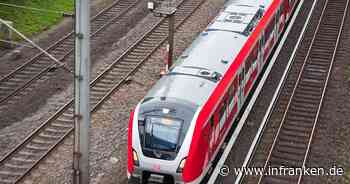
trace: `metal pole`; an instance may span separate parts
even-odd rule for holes
[[[174,33],[175,29],[174,31],[175,17],[173,12],[172,14],[168,15],[168,22],[169,26],[168,24],[169,29],[168,38],[168,46],[169,50],[168,55],[167,72],[172,65],[173,63],[173,57],[174,41]]]
[[[89,138],[90,116],[89,91],[90,91],[89,85],[90,77],[90,27],[89,23],[90,13],[90,0],[76,0],[75,9],[76,13],[75,22],[75,31],[76,35],[75,42],[75,102],[74,118],[75,132],[74,142],[73,165],[74,173],[73,180],[74,184],[89,184]]]

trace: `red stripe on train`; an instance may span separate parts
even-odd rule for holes
[[[218,105],[230,85],[233,81],[233,77],[234,77],[237,71],[243,63],[250,52],[253,46],[256,42],[272,17],[273,14],[275,13],[281,2],[281,0],[274,0],[271,5],[268,9],[247,41],[242,48],[237,56],[234,60],[232,64],[224,75],[222,79],[216,87],[214,91],[205,104],[198,117],[188,155],[184,169],[183,176],[183,180],[186,182],[190,182],[194,180],[202,174],[204,166],[205,154],[208,148],[203,147],[204,143],[202,138],[202,127],[209,119]]]

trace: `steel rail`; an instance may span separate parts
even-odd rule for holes
[[[306,72],[305,67],[309,64],[311,55],[313,50],[311,50],[317,46],[313,47],[319,42],[315,42],[319,32],[321,24],[324,22],[324,18],[327,10],[329,1],[327,0],[324,7],[322,11],[321,18],[320,18],[316,28],[315,34],[314,34],[309,48],[307,54],[305,58],[296,82],[286,108],[283,114],[283,117],[277,131],[276,136],[275,136],[271,147],[268,156],[264,165],[264,171],[266,171],[267,165],[271,162],[272,156],[274,150],[278,149],[277,145],[276,145],[279,140],[282,131],[285,131],[284,126],[286,124],[287,118],[288,113],[293,112],[290,108],[292,103],[297,99],[296,95],[297,91],[302,85],[300,84],[303,79],[307,81],[307,78],[303,78]],[[338,47],[339,40],[341,35],[346,15],[348,8],[349,1],[347,0],[345,5],[344,12],[342,15],[342,20],[339,26],[338,32],[334,48],[332,51],[332,58],[330,62],[330,65],[328,69],[327,75],[323,84],[321,97],[317,103],[318,103],[315,117],[313,118],[314,120],[311,131],[309,134],[307,147],[304,158],[300,167],[305,167],[305,163],[307,158],[316,126],[324,97],[325,92],[334,61],[334,60]],[[264,175],[260,175],[258,183],[262,183],[267,176]],[[268,183],[274,183],[281,182],[281,180],[274,180],[270,179]],[[301,182],[302,175],[299,175],[297,183]],[[268,177],[272,178],[274,176],[268,176]]]
[[[38,128],[25,138],[26,139],[0,160],[0,183],[16,183],[21,180],[34,168],[53,150],[74,130],[73,115],[73,98],[49,119]],[[166,19],[162,18],[147,32],[135,43],[98,76],[90,83],[91,89],[92,87],[91,94],[92,112],[95,112],[106,99],[128,79],[142,64],[144,62],[166,41],[167,35],[166,36],[167,31],[166,27],[167,23]],[[11,176],[10,172],[6,171],[10,174],[9,178],[1,178],[1,173],[6,173],[3,169],[16,158],[23,153],[28,156],[21,159],[37,157],[34,162],[30,164],[30,166],[23,169],[25,173],[18,176]],[[183,24],[191,15],[205,0],[197,0],[189,1],[183,0],[178,4],[179,8],[175,16],[178,23],[176,26],[177,28]],[[125,74],[121,76],[120,80],[114,81],[114,79],[108,80],[116,76],[115,72],[125,68],[125,64],[131,62],[134,57],[139,55],[141,47],[145,49],[145,54],[142,59],[136,59],[132,67],[126,70]],[[49,132],[46,130],[55,131],[57,130],[52,130],[54,126],[61,128],[52,136],[56,139],[51,139],[49,143],[43,143],[39,141],[35,141],[43,134]],[[30,145],[34,144],[49,144],[49,146],[43,150],[39,157],[34,153],[29,153],[25,151],[29,146],[36,148]],[[155,41],[152,48],[148,49],[146,48],[147,43],[151,43],[155,38]],[[99,87],[107,84],[110,83],[107,89],[99,88]],[[15,178],[15,182],[11,182],[10,177]],[[67,121],[67,116],[71,117]],[[59,131],[62,132],[58,135],[57,135]]]
[[[118,20],[124,19],[126,14],[140,2],[140,0],[134,0],[123,2],[119,0],[114,3],[101,11],[91,19],[92,21],[92,31],[91,37],[94,38],[102,31],[110,25]],[[4,97],[0,99],[0,105],[10,100],[10,98],[16,95],[20,92],[25,89],[45,74],[49,72],[53,68],[57,68],[57,63],[52,64],[44,63],[45,67],[40,65],[39,71],[35,71],[35,75],[29,74],[29,79],[26,78],[24,83],[20,85],[15,87],[12,92],[6,92]],[[72,31],[59,40],[48,48],[45,50],[48,52],[53,52],[59,48],[67,42],[69,42],[65,44],[70,46],[69,50],[64,50],[63,53],[58,53],[61,58],[57,59],[60,63],[62,61],[72,54],[74,50],[74,32]],[[40,62],[40,59],[44,59],[43,53],[40,53],[4,77],[0,81],[0,88],[2,83],[5,88],[5,83],[13,79],[18,79],[24,78],[17,75],[22,72],[33,64],[33,63]],[[115,16],[112,17],[106,16],[113,8],[124,8],[124,9]],[[98,21],[100,17],[105,17],[110,18],[100,25],[96,22],[97,25],[94,25],[94,21]],[[127,6],[125,8],[125,2]]]

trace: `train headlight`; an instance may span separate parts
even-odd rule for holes
[[[178,173],[182,173],[183,171],[184,165],[185,167],[186,160],[187,158],[186,157],[182,159],[177,170]]]
[[[133,150],[133,161],[135,166],[139,166],[139,159],[137,154],[135,150]]]

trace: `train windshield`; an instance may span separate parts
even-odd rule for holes
[[[147,117],[146,119],[145,130],[145,147],[149,149],[151,149],[172,152],[177,151],[180,134],[181,133],[182,121],[175,119],[166,118],[162,117]]]

